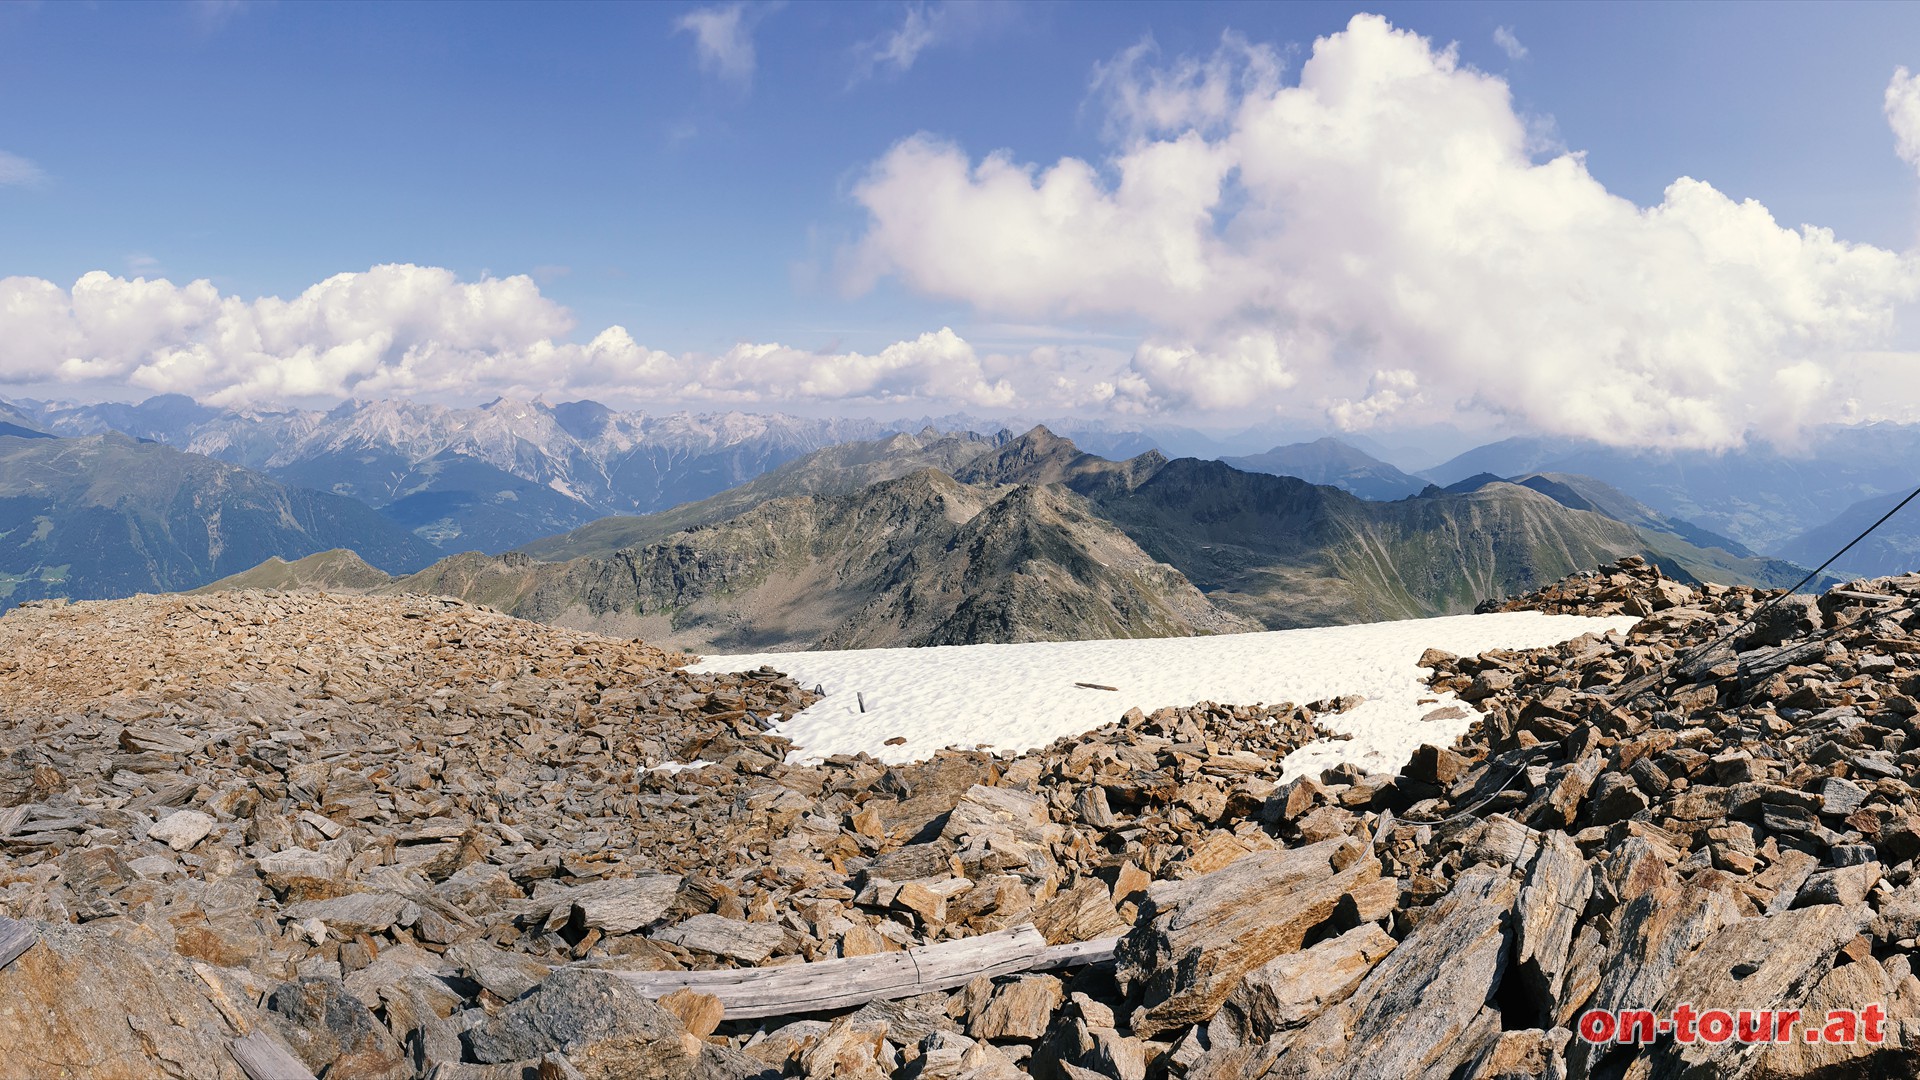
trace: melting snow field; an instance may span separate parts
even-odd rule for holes
[[[1478,712],[1455,719],[1422,719],[1458,699],[1428,691],[1416,660],[1430,646],[1465,655],[1496,648],[1535,648],[1634,625],[1634,617],[1597,618],[1515,612],[1223,636],[709,656],[692,671],[746,671],[767,663],[807,686],[823,685],[827,697],[775,728],[795,743],[801,760],[862,751],[888,763],[924,759],[943,747],[960,746],[1019,752],[1102,727],[1135,705],[1145,711],[1209,701],[1225,704],[1306,703],[1354,693],[1366,702],[1348,713],[1321,717],[1326,728],[1353,739],[1312,743],[1287,758],[1288,778],[1350,761],[1374,771],[1397,771],[1421,743],[1449,744],[1467,731]],[[1115,687],[1117,692],[1077,687],[1081,681]]]

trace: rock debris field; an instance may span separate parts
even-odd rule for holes
[[[440,599],[252,593],[26,605],[0,619],[0,905],[35,941],[0,971],[0,1075],[245,1077],[235,1042],[284,1054],[282,1070],[339,1078],[777,1077],[1089,1078],[1913,1075],[1920,997],[1909,958],[1920,936],[1920,826],[1911,785],[1920,775],[1920,577],[1881,579],[1782,602],[1701,656],[1693,652],[1748,620],[1769,593],[1682,585],[1633,559],[1488,608],[1640,619],[1549,648],[1423,656],[1436,700],[1451,691],[1483,712],[1459,742],[1423,746],[1395,773],[1349,763],[1297,777],[1281,765],[1292,750],[1333,736],[1359,699],[1117,710],[1110,724],[1022,754],[952,750],[893,765],[859,753],[806,763],[776,731],[816,698],[779,671],[689,672],[686,657]],[[1030,934],[1053,959],[835,1009],[745,1016],[733,989],[654,991],[698,972],[819,964],[821,994],[849,989],[841,973],[913,948],[915,957],[1009,940]],[[1678,1005],[1824,1012],[1879,1003],[1890,1017],[1884,1043],[1586,1045],[1570,1033],[1587,1008],[1670,1010]]]

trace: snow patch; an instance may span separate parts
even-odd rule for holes
[[[1320,741],[1299,749],[1285,761],[1287,778],[1351,761],[1371,771],[1397,771],[1423,742],[1450,745],[1480,714],[1451,695],[1434,695],[1425,685],[1426,671],[1415,664],[1429,646],[1465,655],[1497,648],[1539,648],[1587,634],[1628,629],[1635,617],[1596,618],[1516,612],[1220,636],[709,656],[690,670],[737,673],[768,664],[806,686],[822,685],[827,696],[774,728],[796,744],[795,761],[862,752],[889,763],[921,760],[948,746],[1019,752],[1100,728],[1133,706],[1146,710],[1210,701],[1234,705],[1308,702],[1359,693],[1367,700],[1349,713],[1321,717],[1326,728],[1352,739]],[[1461,705],[1465,716],[1454,719],[1423,719],[1448,705]],[[1076,686],[1076,682],[1115,687],[1116,692]]]

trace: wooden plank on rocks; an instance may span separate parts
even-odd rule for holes
[[[234,1041],[230,1048],[233,1058],[251,1080],[315,1080],[314,1074],[279,1044],[262,1033],[256,1032]]]
[[[0,917],[0,969],[4,969],[34,944],[37,939],[37,933],[29,926],[11,919]]]
[[[1034,970],[1101,963],[1111,959],[1117,938],[1049,947],[1041,934],[1030,924],[997,932],[895,952],[775,967],[731,970],[612,972],[645,995],[655,999],[683,989],[718,997],[729,1019],[793,1015],[854,1007],[869,1001],[901,998],[962,986],[981,975],[992,977]]]

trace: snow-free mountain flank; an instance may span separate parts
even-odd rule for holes
[[[923,434],[822,450],[730,492],[662,514],[613,519],[534,546],[547,562],[523,554],[456,556],[382,589],[455,595],[530,618],[626,633],[701,652],[1158,636],[1355,623],[1471,611],[1476,604],[1631,554],[1652,558],[1684,578],[1701,569],[1719,580],[1746,581],[1775,567],[1707,551],[1505,481],[1389,503],[1365,500],[1332,487],[1152,452],[1119,462],[1086,453],[1042,426],[1013,439]],[[848,490],[849,476],[876,479]]]

